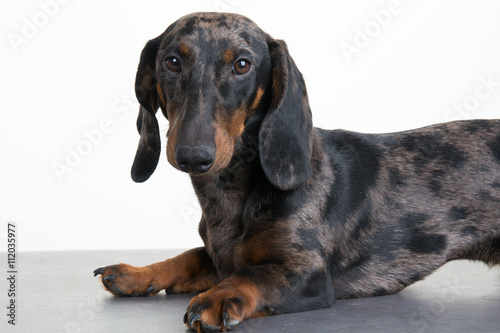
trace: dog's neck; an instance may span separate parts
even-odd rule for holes
[[[247,197],[251,191],[251,187],[255,185],[252,179],[256,179],[263,173],[260,163],[258,151],[258,144],[256,136],[250,136],[240,139],[236,144],[235,151],[229,165],[224,169],[216,172],[198,175],[191,175],[191,180],[202,209],[204,217],[213,220],[219,215],[221,219],[228,220],[233,220],[242,214]],[[221,222],[219,221],[206,221],[211,224]]]

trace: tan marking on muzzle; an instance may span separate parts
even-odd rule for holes
[[[167,112],[169,117],[169,128],[167,134],[167,149],[166,151],[167,155],[167,159],[170,164],[177,169],[180,169],[176,162],[175,155],[175,149],[178,135],[179,125],[178,121],[175,119],[173,110],[167,108]]]
[[[160,83],[158,83],[156,89],[157,87],[157,92],[160,103],[162,108],[165,109],[166,107],[166,102],[163,95],[162,89]]]
[[[232,157],[234,149],[234,140],[230,137],[228,132],[216,121],[215,124],[215,136],[216,152],[215,161],[210,171],[215,171],[223,169],[228,165]]]

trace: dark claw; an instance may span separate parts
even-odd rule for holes
[[[221,327],[217,326],[210,325],[205,323],[202,323],[201,325],[203,332],[208,333],[216,333],[221,331]]]
[[[145,296],[149,296],[150,293],[153,292],[154,288],[154,285],[150,285],[145,294]]]
[[[228,312],[224,312],[222,316],[223,322],[224,327],[228,328],[229,317],[227,313]]]
[[[199,316],[201,315],[196,313],[193,313],[189,314],[189,326],[192,326],[195,321],[199,321],[201,316]]]
[[[228,312],[224,312],[222,316],[223,320],[223,324],[224,326],[227,330],[231,330],[241,323],[239,322],[241,321],[234,319],[230,319],[228,314],[226,313]]]
[[[105,269],[105,268],[102,267],[97,269],[92,273],[94,273],[94,277],[96,277],[98,275],[102,275]]]
[[[128,296],[125,292],[118,287],[114,282],[116,277],[116,275],[111,275],[104,277],[102,280],[102,282],[106,288],[116,295],[121,296]]]
[[[108,287],[107,282],[114,282],[114,281],[116,277],[116,275],[109,275],[105,277],[102,280],[103,283]]]
[[[186,312],[183,318],[183,323],[186,324],[188,319],[188,312]]]

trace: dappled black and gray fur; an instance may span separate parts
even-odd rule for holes
[[[121,264],[96,270],[108,290],[117,295],[144,295],[165,289],[169,292],[207,291],[194,298],[185,316],[186,325],[200,332],[232,329],[245,318],[328,307],[338,298],[378,296],[392,294],[423,278],[448,261],[459,259],[479,260],[491,265],[500,264],[500,120],[477,120],[452,122],[399,133],[370,135],[344,131],[313,128],[305,84],[284,43],[269,36],[248,19],[234,14],[196,13],[182,18],[170,26],[163,34],[149,42],[143,50],[137,76],[136,88],[141,107],[138,123],[141,138],[132,172],[133,180],[144,181],[154,172],[160,153],[160,138],[155,113],[159,107],[169,120],[167,155],[172,166],[189,173],[203,212],[199,230],[205,246],[164,262],[141,268]]]

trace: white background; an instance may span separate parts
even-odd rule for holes
[[[286,40],[292,55],[306,79],[315,126],[369,132],[399,131],[456,119],[479,118],[500,118],[500,1],[495,1],[375,0],[334,2],[296,1],[205,0],[191,1],[140,1],[2,0],[0,7],[1,36],[0,161],[0,228],[1,251],[4,247],[7,221],[17,222],[19,247],[23,251],[158,248],[186,248],[202,245],[196,230],[200,213],[188,176],[175,170],[167,163],[163,153],[158,169],[148,182],[136,185],[130,178],[130,169],[139,138],[134,126],[138,107],[133,92],[134,78],[141,50],[147,40],[157,36],[171,23],[181,16],[194,11],[231,11],[247,15],[274,37]],[[53,165],[67,165],[65,171],[57,175]],[[78,159],[70,152],[79,150],[86,153]],[[349,48],[357,52],[349,55],[342,51]],[[166,132],[167,122],[162,120],[162,133]],[[85,134],[91,133],[92,143]]]

